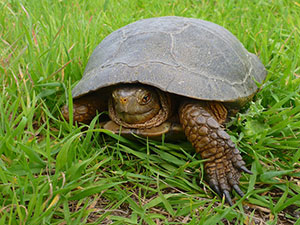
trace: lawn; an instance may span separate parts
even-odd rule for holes
[[[136,0],[70,1],[0,0],[0,201],[0,224],[192,224],[300,224],[300,47],[300,4],[298,0],[257,0],[247,1],[221,0],[217,1],[175,0]],[[258,55],[268,71],[268,75],[262,87],[262,91],[227,124],[228,131],[254,175],[242,174],[240,187],[247,195],[242,198],[233,193],[235,204],[231,207],[213,193],[205,181],[203,173],[203,160],[195,154],[191,145],[185,141],[177,143],[164,141],[154,141],[137,138],[129,140],[97,128],[97,117],[88,125],[73,126],[62,119],[60,108],[70,99],[72,89],[80,79],[92,51],[103,38],[120,27],[140,19],[172,15],[198,18],[211,21],[227,28],[243,43],[247,50]]]

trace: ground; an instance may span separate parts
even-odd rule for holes
[[[0,50],[0,224],[300,224],[300,148],[300,11],[300,3],[296,0],[287,1],[273,0],[234,1],[230,0],[210,1],[143,0],[61,1],[8,0],[0,2]],[[111,32],[129,23],[144,18],[171,15],[199,18],[214,22],[230,30],[243,44],[247,50],[258,55],[268,71],[268,75],[260,91],[251,102],[227,123],[227,128],[253,175],[242,174],[240,187],[247,195],[242,199],[233,192],[234,206],[230,207],[214,194],[208,186],[203,175],[203,162],[188,142],[153,141],[137,138],[129,140],[96,127],[96,118],[91,124],[74,126],[63,120],[60,109],[65,103],[71,101],[71,90],[80,79],[90,55],[99,42]]]

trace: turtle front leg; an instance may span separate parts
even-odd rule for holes
[[[221,196],[224,195],[227,202],[232,206],[232,201],[229,193],[233,188],[240,196],[244,195],[239,186],[240,170],[252,174],[245,166],[245,162],[243,161],[239,151],[231,140],[229,135],[224,130],[224,129],[220,123],[224,122],[226,115],[226,109],[222,104],[216,103],[211,105],[208,103],[185,103],[180,107],[179,112],[180,120],[188,140],[191,142],[197,153],[199,153],[203,159],[208,159],[205,163],[205,171],[207,175],[210,187]],[[225,110],[225,115],[222,115],[222,109]]]
[[[89,123],[96,115],[98,110],[98,112],[99,112],[107,110],[106,107],[107,103],[101,98],[100,100],[100,96],[96,94],[89,94],[91,95],[84,96],[78,99],[74,99],[73,102],[73,121],[76,122],[85,123]],[[62,107],[62,114],[67,121],[69,121],[69,107],[66,105]]]

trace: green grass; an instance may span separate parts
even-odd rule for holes
[[[135,1],[128,0],[78,1],[28,1],[0,0],[0,157],[0,224],[115,224],[242,224],[300,224],[300,86],[300,3],[296,0],[267,0],[173,1],[169,0]],[[89,56],[98,43],[111,32],[138,19],[168,15],[174,15],[205,19],[222,25],[236,35],[249,51],[258,54],[268,71],[268,76],[261,91],[249,105],[227,124],[230,134],[242,153],[247,165],[254,172],[251,176],[243,174],[240,187],[246,194],[247,199],[234,196],[236,204],[231,208],[212,193],[203,178],[202,162],[187,142],[177,143],[148,141],[143,139],[128,140],[97,128],[95,119],[88,127],[74,127],[61,119],[60,109],[66,102],[72,88],[81,77]]]

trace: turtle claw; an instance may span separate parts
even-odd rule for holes
[[[245,172],[246,173],[253,175],[253,173],[244,166],[241,166],[240,169],[241,170]]]
[[[220,162],[224,163],[223,167],[219,166],[215,167],[208,167],[207,165],[207,170],[206,170],[209,175],[208,178],[209,185],[214,192],[218,194],[221,198],[224,197],[227,203],[232,207],[233,203],[230,193],[233,190],[241,197],[245,196],[243,192],[240,188],[238,184],[239,184],[240,173],[239,170],[243,170],[240,168],[244,168],[244,166],[238,167],[239,168],[233,166],[235,165],[231,163],[232,162],[225,159],[224,160]],[[218,167],[223,169],[217,169]]]
[[[229,191],[225,190],[223,192],[223,196],[225,196],[225,199],[227,203],[231,206],[233,205],[233,204]]]
[[[209,183],[209,185],[213,190],[215,192],[221,197],[222,197],[222,195],[219,187],[217,182],[213,180],[212,179]]]
[[[237,184],[235,184],[234,186],[233,184],[233,189],[236,191],[239,196],[243,197],[244,195],[243,191],[241,190]]]

